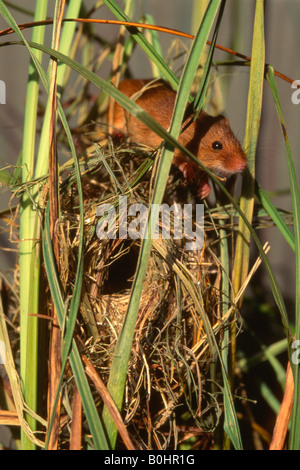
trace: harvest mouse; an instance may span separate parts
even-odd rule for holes
[[[192,153],[212,172],[219,177],[226,178],[243,171],[247,165],[247,158],[238,140],[233,133],[227,119],[221,115],[214,117],[209,115],[202,110],[196,120],[189,118],[182,124],[182,132],[177,140]],[[176,95],[172,88],[163,80],[156,81],[150,84],[151,80],[125,79],[119,84],[119,89],[122,93],[131,98],[163,127],[167,130],[170,126]],[[119,104],[115,102],[112,123],[114,129],[113,135],[129,135],[133,141],[155,148],[161,144],[162,138],[152,131],[139,120],[125,111]],[[174,154],[172,163],[179,168],[188,182],[196,181],[198,196],[203,199],[209,195],[210,189],[206,173],[183,152],[176,148]]]

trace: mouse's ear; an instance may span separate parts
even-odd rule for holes
[[[226,128],[230,128],[230,124],[229,121],[226,116],[222,115],[218,115],[217,117],[217,121],[215,122],[219,122],[221,126]]]

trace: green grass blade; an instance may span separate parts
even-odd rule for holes
[[[35,171],[35,177],[38,178],[48,172],[48,160],[43,157],[49,153],[49,128],[50,108],[50,104],[48,100],[46,107],[41,133],[40,142],[38,151],[37,160]],[[63,25],[60,43],[59,46],[59,51],[65,55],[69,55],[70,50],[76,28],[76,23],[68,22]],[[63,62],[59,63],[57,71],[57,98],[60,99],[62,92],[67,65]],[[74,0],[69,3],[69,6],[65,16],[68,18],[76,17],[79,12],[80,8],[82,2]],[[44,83],[46,91],[49,87]]]
[[[84,227],[83,197],[80,174],[80,170],[74,145],[71,133],[69,128],[60,103],[58,103],[58,112],[64,126],[73,158],[77,183],[79,202],[79,210],[80,214],[79,227],[79,242],[77,258],[77,266],[73,292],[68,312],[67,320],[64,319],[62,324],[64,332],[64,342],[62,350],[61,369],[61,373],[58,387],[54,401],[53,409],[51,418],[48,424],[48,439],[50,436],[50,431],[54,417],[57,402],[60,392],[60,388],[63,378],[64,371],[72,344],[74,330],[78,312],[81,295],[83,271],[83,255],[84,235],[83,231]],[[59,286],[57,280],[55,293],[58,293]],[[61,299],[56,299],[57,304],[61,305]]]
[[[83,272],[83,225],[83,200],[80,176],[80,171],[74,146],[72,137],[60,103],[58,101],[58,112],[65,129],[73,158],[75,169],[79,199],[80,215],[80,239],[78,251],[78,260],[75,284],[68,314],[68,318],[65,322],[65,309],[55,268],[51,244],[49,228],[45,231],[43,239],[43,250],[45,259],[45,263],[48,279],[61,328],[65,331],[64,342],[62,356],[62,369],[60,383],[61,383],[64,367],[69,356],[70,361],[86,415],[95,445],[97,449],[108,449],[108,445],[105,436],[88,384],[78,351],[75,343],[73,339],[73,333],[77,316],[79,302],[80,300],[82,276]],[[56,395],[56,401],[60,391],[58,388]],[[46,217],[46,222],[50,223]]]
[[[64,325],[64,307],[60,292],[59,285],[56,277],[50,277],[55,304],[61,314],[60,318],[62,326],[66,326],[65,335],[65,346],[63,352],[63,363],[65,364],[70,349],[72,346],[72,353],[70,357],[71,366],[75,368],[74,373],[78,388],[82,396],[83,404],[94,441],[95,445],[98,449],[107,449],[108,447],[91,393],[90,392],[83,367],[80,361],[80,357],[76,348],[76,345],[72,345],[73,332],[78,310],[78,305],[80,297],[83,263],[82,265],[83,233],[83,213],[82,194],[80,182],[80,178],[78,178],[78,188],[80,204],[81,227],[81,233],[78,257],[78,262],[74,293],[71,302],[69,311],[68,322]],[[48,84],[46,76],[38,61],[35,60],[33,69],[37,71],[41,78],[46,90],[48,91]],[[59,104],[59,112],[68,136],[69,143],[73,145],[72,138],[60,106]],[[73,146],[72,151],[74,158],[76,172],[77,176],[80,174],[76,158],[75,150]],[[47,164],[44,157],[41,167],[43,170],[36,169],[36,174],[46,170]],[[6,12],[6,17],[10,22],[9,24],[17,30],[17,27]],[[51,273],[49,259],[46,254],[45,258],[48,262],[47,266],[49,270],[48,273]],[[78,11],[79,3],[80,2],[72,2],[73,6],[76,3],[76,11]],[[32,55],[30,47],[24,40],[24,42]],[[31,374],[33,377],[33,365],[31,361]],[[44,254],[48,253],[44,243]],[[67,33],[68,44],[70,44],[70,37]],[[35,220],[38,221],[37,214],[35,210]],[[46,243],[49,249],[49,241],[48,239]],[[35,259],[31,257],[31,263]],[[19,36],[23,39],[21,32]],[[69,15],[74,16],[74,12]],[[33,161],[31,166],[33,169]],[[36,276],[36,268],[34,273]],[[48,140],[44,139],[45,143]],[[73,24],[72,29],[75,28]]]
[[[287,225],[278,211],[274,206],[271,201],[268,195],[259,184],[257,181],[255,184],[255,192],[258,199],[261,204],[271,218],[275,225],[279,230],[293,251],[295,251],[295,238],[293,234]]]
[[[209,83],[212,60],[214,52],[214,48],[216,43],[218,34],[222,19],[226,0],[222,0],[214,32],[212,37],[210,49],[204,64],[203,63],[204,68],[203,73],[200,84],[199,89],[195,98],[194,104],[194,108],[198,113],[202,109]]]
[[[238,365],[243,372],[247,373],[251,368],[263,363],[263,362],[267,361],[272,368],[278,382],[283,390],[284,390],[285,381],[286,377],[286,369],[282,365],[279,359],[275,357],[286,352],[288,346],[288,342],[286,338],[280,340],[268,346],[262,343],[256,336],[254,338],[260,349],[260,351],[256,353],[252,356],[243,357],[238,361]]]
[[[268,65],[266,78],[272,92],[285,143],[287,164],[288,168],[293,211],[295,242],[295,266],[296,274],[295,285],[296,289],[295,294],[295,339],[300,340],[300,197],[295,168],[292,156],[291,149],[282,112],[274,74],[274,69]],[[291,419],[290,444],[290,450],[300,450],[300,402],[299,398],[300,394],[300,376],[298,364],[291,363],[294,377],[295,389],[294,396],[295,396],[293,409]],[[291,349],[289,354],[292,355]]]
[[[119,409],[122,407],[123,397],[128,364],[134,331],[143,285],[145,275],[151,250],[152,241],[150,236],[152,224],[148,223],[148,235],[142,242],[136,273],[134,280],[125,320],[118,341],[115,352],[108,384],[108,389],[115,402]],[[194,76],[209,33],[211,29],[217,10],[219,6],[220,0],[215,0],[210,3],[203,21],[192,45],[191,50],[182,75],[180,82],[170,129],[170,135],[176,139],[179,135],[180,129]],[[161,157],[154,189],[152,204],[160,204],[162,200],[172,160],[173,152],[173,148],[167,143]],[[112,447],[114,448],[117,435],[117,430],[106,406],[103,413],[103,419],[105,424],[108,437]],[[149,220],[151,216],[151,211],[150,209]],[[153,222],[155,225],[155,217]]]
[[[0,13],[5,20],[13,30],[14,30],[21,41],[26,47],[34,65],[40,77],[43,75],[43,69],[40,62],[37,57],[35,53],[32,50],[27,41],[23,35],[14,19],[7,8],[3,2],[3,0],[0,0]],[[45,6],[46,2],[43,2],[43,0],[40,0],[41,4],[41,8]]]
[[[250,72],[250,79],[248,97],[247,116],[244,146],[247,150],[248,156],[248,168],[244,174],[240,206],[248,221],[251,223],[254,203],[255,156],[259,132],[262,103],[265,61],[264,26],[264,0],[257,0],[256,4],[252,48],[252,56]],[[234,275],[233,282],[235,294],[237,293],[247,275],[249,263],[250,241],[250,233],[248,228],[243,219],[239,220],[239,232],[236,243],[236,251],[234,263]]]
[[[28,315],[39,313],[39,286],[40,252],[39,244],[35,242],[39,237],[39,222],[36,211],[31,204],[31,195],[25,193],[22,198],[20,213],[20,310],[20,376],[25,400],[29,407],[35,411],[37,410],[38,366],[38,317]],[[31,56],[31,61],[29,67],[25,111],[21,161],[22,173],[22,181],[25,182],[33,177],[34,166],[36,124],[39,87],[39,75],[34,64],[40,62],[42,55],[42,51],[35,51]],[[45,19],[47,15],[47,2],[40,0],[36,3],[34,19],[36,21]],[[18,31],[18,28],[12,16],[1,0],[0,5],[0,12],[11,27]],[[45,27],[33,29],[32,40],[42,43],[44,39]],[[34,449],[35,445],[23,431],[21,435],[22,449]],[[31,416],[27,415],[28,423],[32,429],[36,430],[36,422]]]
[[[230,271],[228,239],[226,231],[223,227],[225,222],[221,219],[219,221],[220,227],[219,231],[220,247],[220,259],[222,270],[221,290],[220,288],[222,299],[222,315],[225,315],[228,309],[228,302],[230,298],[230,284],[227,275]],[[230,328],[225,328],[223,335],[221,349],[221,356],[223,365],[222,369],[223,381],[228,380],[230,391],[232,387],[230,379],[232,375],[231,356],[229,353],[229,347],[231,339],[230,336]],[[224,443],[220,441],[220,448],[227,449],[231,448],[227,438]],[[225,422],[224,431],[227,433],[231,428],[230,424],[227,425],[228,415],[225,414]],[[224,397],[227,392],[224,388]]]
[[[4,168],[2,169],[0,169],[0,184],[4,186],[9,186],[10,183],[12,178],[12,175],[9,170],[8,170]]]
[[[178,260],[173,258],[169,253],[163,251],[163,249],[159,242],[154,241],[155,249],[169,262],[190,295],[203,323],[208,344],[210,344],[211,354],[218,357],[221,366],[221,370],[223,381],[223,390],[224,412],[225,417],[224,422],[224,429],[236,450],[242,450],[242,442],[232,394],[227,369],[225,364],[215,335],[203,306],[202,296],[198,285],[190,279],[190,274],[186,267]]]
[[[136,28],[128,27],[128,29],[132,37],[137,43],[145,52],[148,56],[151,61],[155,64],[160,71],[163,77],[170,82],[171,85],[176,89],[178,85],[178,80],[174,73],[170,69],[165,62],[158,52],[146,39],[144,35]],[[124,12],[115,2],[114,0],[103,0],[103,1],[116,17],[118,20],[125,21],[130,21],[130,19]]]
[[[163,57],[163,52],[158,32],[153,30],[145,30],[145,36],[146,38],[160,57]],[[159,68],[156,64],[151,61],[152,74],[151,76],[155,78],[157,77],[161,77],[161,72]],[[153,25],[155,25],[155,21],[152,15],[146,13],[145,18],[146,23]]]
[[[78,350],[75,342],[72,338],[72,346],[69,355],[70,362],[82,401],[83,406],[96,449],[101,450],[108,450],[109,448],[105,435],[87,380]],[[55,265],[51,242],[50,231],[49,218],[46,216],[46,223],[43,238],[43,251],[47,276],[52,296],[55,306],[60,326],[63,329],[65,325],[65,306],[61,292]]]

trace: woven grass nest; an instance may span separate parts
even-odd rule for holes
[[[212,431],[217,424],[222,406],[220,390],[211,374],[211,366],[217,358],[210,335],[214,335],[216,344],[220,345],[223,335],[224,326],[235,320],[231,314],[221,318],[221,297],[220,290],[222,271],[217,256],[218,248],[210,218],[206,221],[205,241],[201,250],[186,251],[184,240],[164,239],[154,240],[142,294],[128,370],[123,418],[131,437],[138,448],[150,448],[169,449],[174,448],[174,444],[193,436],[194,448],[206,448],[212,445]],[[111,363],[117,341],[126,313],[134,274],[136,268],[141,240],[99,239],[96,232],[97,220],[97,208],[104,203],[117,204],[119,195],[126,194],[129,204],[138,203],[149,204],[152,182],[151,155],[144,149],[128,143],[115,147],[110,141],[104,145],[95,144],[87,151],[82,162],[82,181],[84,196],[85,238],[84,281],[77,332],[83,353],[88,357],[104,382],[108,379]],[[61,187],[62,216],[60,225],[61,279],[68,296],[68,286],[72,286],[75,274],[78,243],[78,196],[75,176],[69,171]],[[171,204],[175,201],[179,203],[194,202],[192,188],[185,186],[175,168],[170,175],[164,201]]]

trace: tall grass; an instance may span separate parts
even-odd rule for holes
[[[100,405],[91,381],[94,371],[83,356],[75,332],[84,291],[85,219],[82,179],[86,169],[79,157],[62,99],[71,86],[70,71],[74,72],[84,88],[88,82],[99,91],[98,106],[102,107],[107,96],[114,99],[164,139],[160,160],[154,174],[153,191],[149,204],[160,204],[163,200],[170,172],[174,147],[182,148],[178,140],[187,102],[193,104],[196,112],[202,108],[208,93],[215,47],[226,4],[224,0],[209,0],[197,26],[179,79],[162,57],[162,48],[156,33],[147,34],[133,26],[123,27],[117,55],[105,40],[105,32],[101,29],[101,40],[106,51],[102,61],[112,60],[114,70],[126,70],[129,51],[139,47],[151,62],[154,76],[163,76],[178,92],[170,129],[166,131],[133,101],[121,94],[110,80],[105,80],[86,58],[90,58],[90,41],[100,41],[89,24],[76,30],[76,22],[60,22],[59,8],[66,8],[66,17],[75,18],[84,13],[84,2],[70,1],[67,9],[62,1],[57,0],[53,11],[52,40],[51,47],[44,44],[45,27],[33,28],[32,41],[27,41],[14,19],[12,11],[0,0],[0,13],[19,38],[18,44],[4,36],[2,47],[12,48],[22,46],[30,59],[21,156],[21,176],[16,172],[8,183],[7,172],[2,172],[1,180],[15,191],[21,188],[20,207],[19,253],[20,283],[20,365],[18,373],[5,321],[7,313],[0,309],[0,332],[10,357],[6,365],[21,431],[21,449],[43,447],[55,449],[60,446],[60,408],[66,376],[75,378],[74,386],[78,391],[88,429],[82,440],[82,446],[98,449],[116,449],[118,433],[132,446],[121,421],[129,362],[153,242],[150,236],[142,241],[123,325],[118,335],[105,389],[101,384],[104,406]],[[218,324],[213,325],[205,312],[202,293],[189,272],[176,259],[171,263],[179,283],[186,289],[203,324],[204,337],[211,356],[216,363],[214,379],[218,382],[215,388],[222,397],[223,414],[215,435],[215,447],[241,449],[245,446],[243,431],[239,421],[239,402],[235,399],[236,363],[243,372],[254,358],[239,360],[236,342],[237,324],[224,329],[221,342],[215,333],[236,308],[243,309],[244,291],[258,265],[262,263],[266,269],[274,299],[280,313],[287,341],[264,350],[266,361],[281,375],[282,369],[275,356],[284,350],[292,357],[292,339],[299,339],[300,331],[299,296],[299,192],[293,160],[272,67],[265,67],[264,1],[257,0],[253,22],[252,59],[242,64],[249,73],[249,86],[244,147],[248,150],[249,166],[244,176],[240,201],[235,199],[221,182],[186,150],[187,154],[210,176],[219,192],[225,194],[229,206],[217,205],[218,234],[221,272],[221,316]],[[293,209],[294,233],[290,230],[283,214],[273,204],[267,193],[255,180],[255,159],[262,107],[263,86],[265,79],[272,92],[285,143]],[[74,281],[66,287],[62,285],[59,246],[57,238],[59,224],[62,220],[58,187],[63,167],[57,156],[57,128],[63,135],[72,159],[64,168],[73,169],[78,193],[78,244],[74,266]],[[257,231],[251,226],[256,196],[260,210],[264,212],[294,251],[296,271],[295,316],[289,316],[266,250],[261,244]],[[39,336],[44,320],[41,314],[44,287],[41,281],[41,260],[44,267],[50,292],[52,316],[50,345]],[[299,368],[291,363],[295,385],[295,399],[290,424],[288,449],[299,449]],[[127,0],[123,9],[112,0],[102,0],[118,21],[130,22],[134,2]],[[54,371],[48,379],[48,399],[44,392],[39,372],[57,351],[59,356],[52,365],[60,364],[53,383]],[[231,229],[234,247],[232,273],[227,221],[228,213],[238,217],[237,237]],[[39,108],[38,97],[41,89],[47,96],[39,142],[36,137]],[[37,1],[33,22],[44,20],[47,14],[47,1]],[[199,77],[199,64],[203,64],[197,96],[193,102],[191,91],[195,78]],[[259,258],[251,270],[250,245],[253,241]],[[162,246],[154,244],[163,259],[171,259]],[[75,410],[64,396],[64,406],[70,416]],[[53,346],[53,331],[59,331],[58,346]],[[83,49],[83,65],[78,58],[79,44]],[[47,68],[42,67],[42,57],[47,59]],[[207,40],[211,38],[211,47],[207,54]],[[278,402],[273,399],[274,410],[278,411]],[[74,419],[77,432],[82,425]],[[255,356],[256,361],[265,360]],[[229,300],[234,307],[228,307]],[[47,182],[51,185],[48,193]]]

